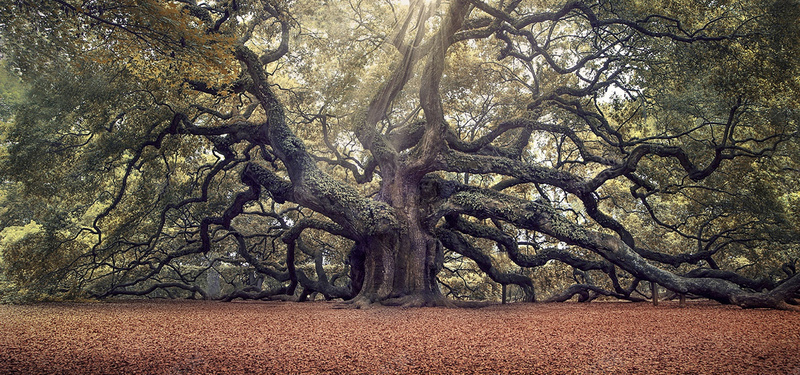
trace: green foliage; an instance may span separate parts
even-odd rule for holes
[[[0,121],[4,122],[11,120],[12,113],[17,105],[21,104],[24,94],[24,87],[18,76],[8,68],[8,62],[4,59],[0,59]]]

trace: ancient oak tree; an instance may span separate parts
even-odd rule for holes
[[[635,301],[650,298],[650,282],[677,296],[703,297],[747,307],[796,308],[800,281],[797,274],[800,164],[798,145],[800,82],[798,3],[789,0],[719,1],[673,0],[655,5],[645,1],[412,0],[249,0],[205,1],[5,0],[0,26],[5,82],[2,112],[2,274],[6,298],[105,297],[125,295],[221,298],[343,299],[355,306],[379,304],[412,306],[447,305],[465,299],[556,300],[590,300],[603,296]]]

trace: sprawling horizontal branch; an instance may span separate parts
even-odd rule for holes
[[[584,180],[567,172],[545,167],[529,164],[519,160],[486,155],[477,155],[452,151],[441,156],[441,170],[464,173],[479,174],[499,174],[514,177],[524,183],[536,183],[552,185],[574,194],[580,194],[584,188]]]
[[[577,256],[563,249],[551,248],[537,250],[535,255],[530,255],[522,253],[516,240],[510,235],[498,229],[483,225],[460,218],[448,221],[448,225],[458,231],[474,237],[490,239],[496,242],[508,253],[511,260],[518,265],[522,267],[537,267],[542,266],[551,260],[556,260],[569,265],[573,267],[584,271],[593,270],[600,270],[606,273],[613,273],[613,265],[607,262],[595,261],[587,260]]]
[[[291,274],[289,271],[285,271],[274,269],[264,262],[263,262],[252,254],[248,248],[244,236],[238,233],[233,233],[238,249],[238,254],[242,256],[248,263],[254,267],[257,272],[268,276],[280,282],[291,281]]]
[[[493,265],[490,257],[473,245],[461,235],[456,232],[442,228],[437,231],[437,236],[442,242],[444,246],[476,262],[479,268],[489,276],[494,281],[504,285],[511,284],[519,285],[524,291],[527,299],[531,301],[535,300],[534,288],[532,280],[528,277],[520,274],[506,272],[502,272]]]
[[[727,280],[737,284],[743,288],[746,288],[755,291],[771,290],[776,287],[775,283],[765,278],[757,280],[750,279],[734,272],[715,269],[703,268],[699,268],[691,271],[684,275],[687,277],[699,278],[710,277]]]
[[[586,302],[592,299],[590,292],[596,295],[601,295],[613,297],[624,300],[628,300],[636,302],[641,302],[645,299],[615,292],[606,290],[594,285],[582,284],[575,284],[560,293],[549,298],[544,302],[561,302],[568,301],[576,295],[579,295],[579,301]]]
[[[209,298],[206,291],[196,285],[188,285],[176,282],[170,282],[166,283],[157,283],[149,286],[148,288],[140,290],[130,290],[123,288],[115,288],[106,293],[105,296],[118,296],[122,295],[137,296],[145,296],[159,289],[164,289],[175,288],[185,290],[191,292],[200,294],[205,299]]]
[[[502,10],[492,7],[481,0],[468,0],[475,6],[493,17],[506,23],[516,29],[522,29],[533,24],[558,21],[573,12],[582,15],[589,23],[592,28],[600,28],[615,25],[625,26],[642,34],[652,37],[672,39],[679,42],[690,43],[700,41],[717,41],[730,39],[736,35],[707,35],[706,32],[709,25],[699,30],[691,31],[684,28],[680,20],[660,15],[650,15],[635,21],[621,18],[599,18],[591,6],[582,1],[571,1],[565,4],[562,8],[552,12],[541,12],[515,17],[509,12],[514,8]],[[658,26],[660,22],[665,23],[660,26],[673,30],[669,32],[649,30],[648,26]]]
[[[568,220],[552,207],[541,202],[531,202],[513,197],[491,190],[462,185],[447,189],[439,189],[445,193],[445,201],[433,217],[441,217],[458,214],[465,214],[481,219],[496,219],[506,221],[520,228],[538,231],[571,245],[582,247],[598,254],[638,278],[655,282],[671,290],[681,293],[692,293],[725,302],[752,307],[756,306],[786,308],[793,308],[784,301],[794,294],[800,287],[800,277],[795,276],[771,291],[762,293],[754,293],[743,289],[738,285],[725,279],[711,278],[689,278],[680,276],[654,266],[649,263],[632,249],[620,238],[586,228]]]
[[[273,299],[284,300],[289,299],[287,293],[287,287],[280,287],[269,290],[260,290],[254,287],[248,287],[236,290],[220,298],[224,302],[230,302],[236,299],[255,300],[262,300]]]

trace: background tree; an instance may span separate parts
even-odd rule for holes
[[[798,4],[790,1],[730,2],[674,1],[656,6],[635,1],[568,2],[455,0],[394,2],[240,0],[202,3],[191,1],[54,1],[11,1],[0,23],[10,74],[22,80],[26,94],[4,126],[3,182],[7,214],[4,220],[3,263],[12,291],[74,296],[155,295],[210,297],[237,298],[344,298],[354,304],[449,305],[453,298],[494,298],[510,284],[520,300],[535,301],[538,289],[553,300],[590,300],[602,295],[631,300],[649,299],[643,280],[676,292],[752,307],[796,308],[800,278],[796,276],[798,177]]]

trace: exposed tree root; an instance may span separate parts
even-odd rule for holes
[[[470,307],[464,304],[454,301],[440,295],[428,294],[413,294],[405,296],[381,299],[373,299],[367,296],[361,295],[336,305],[335,308],[342,309],[364,309],[376,306],[393,306],[405,308],[428,307],[445,307],[449,308],[456,307]]]
[[[455,305],[449,300],[443,296],[439,295],[425,294],[414,294],[401,297],[387,299],[381,302],[382,305],[389,306],[398,306],[406,308],[423,307],[455,307]]]
[[[339,309],[365,309],[373,307],[376,303],[370,299],[364,296],[360,295],[352,299],[344,301],[341,303],[335,305],[334,308]]]

